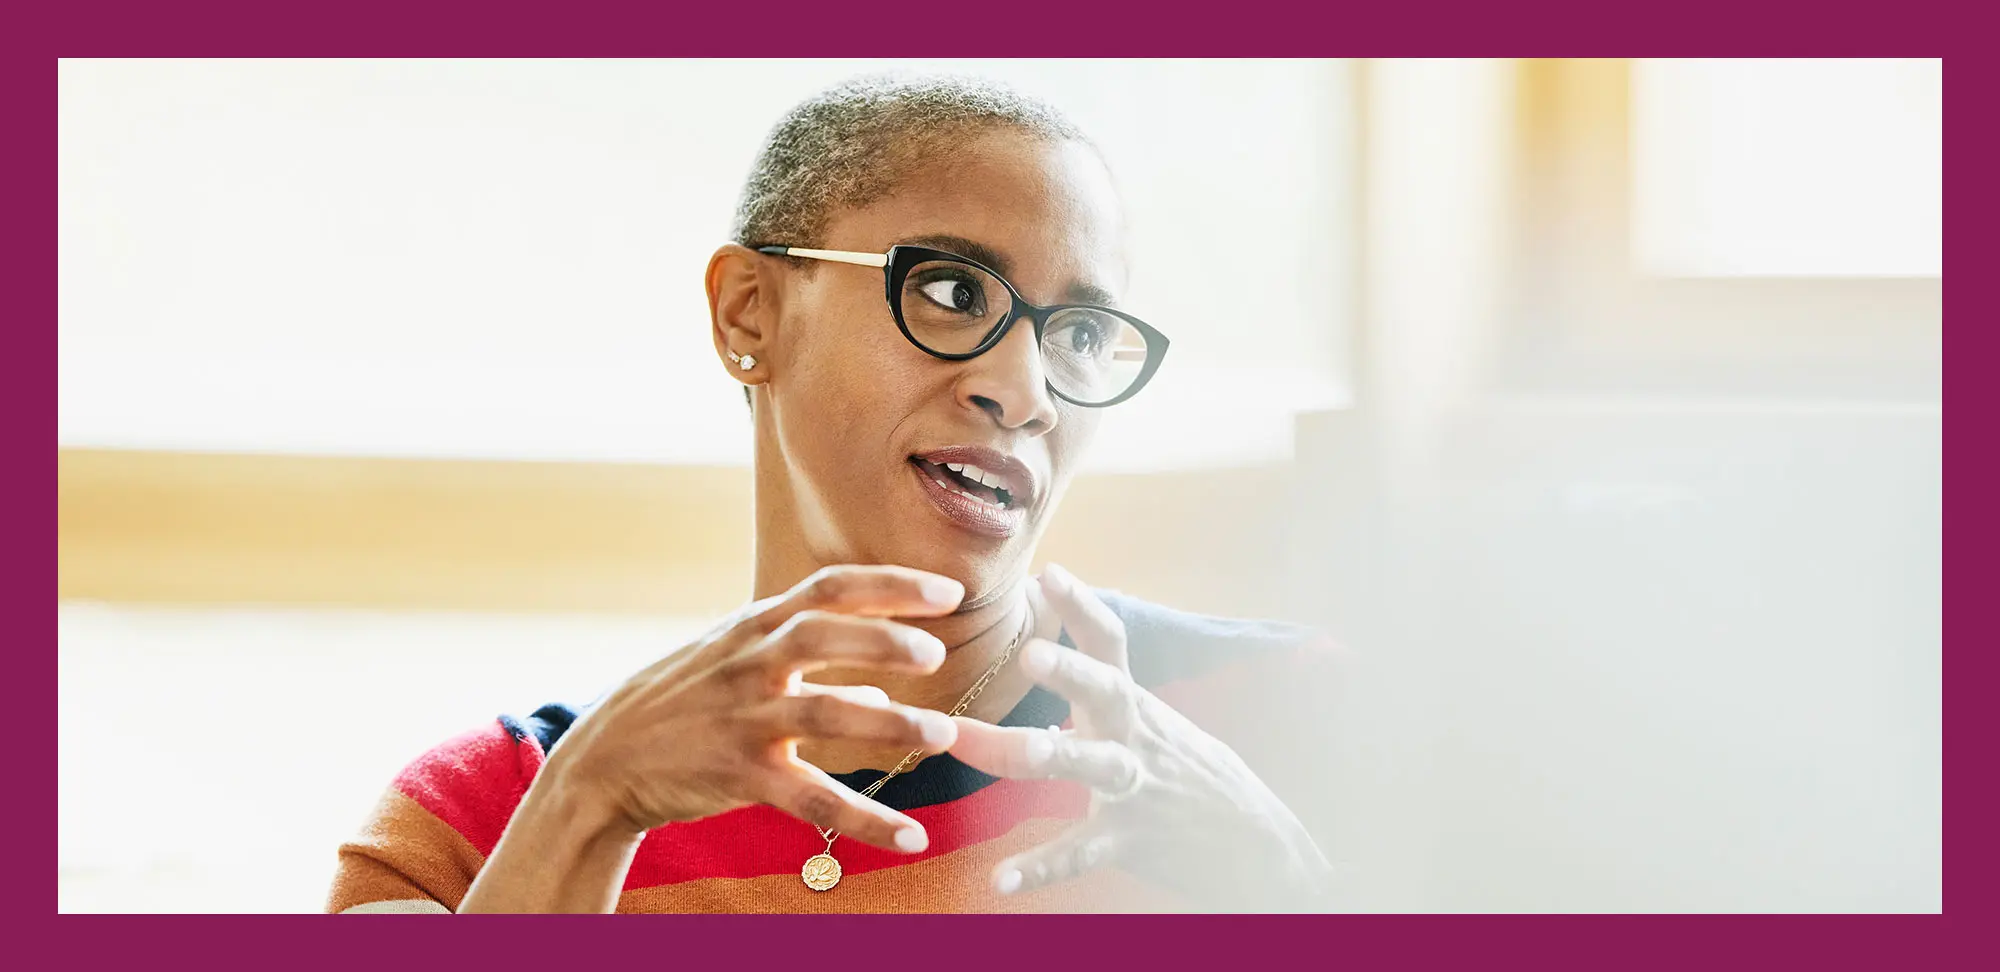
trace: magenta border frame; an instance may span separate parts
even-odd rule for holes
[[[1960,611],[1952,672],[1963,691],[1954,705],[1946,682],[1947,763],[1962,767],[1944,805],[1960,822],[1947,851],[1945,914],[1874,916],[1155,916],[931,917],[679,916],[595,922],[573,917],[490,917],[468,924],[417,919],[355,921],[319,916],[71,916],[33,920],[53,911],[53,884],[31,893],[31,874],[54,863],[54,779],[54,614],[17,640],[17,779],[49,781],[49,791],[19,784],[0,810],[10,822],[10,948],[24,968],[130,967],[195,958],[206,967],[317,968],[630,960],[639,967],[693,968],[795,963],[795,945],[817,942],[825,957],[873,964],[919,960],[955,968],[1013,965],[1030,946],[1064,962],[1242,967],[1249,963],[1469,968],[1497,964],[1604,969],[1723,967],[1923,969],[1978,965],[1977,954],[2000,954],[1985,930],[1995,808],[1990,721],[1979,704],[1997,666],[1976,635],[1993,625]],[[58,56],[566,56],[938,56],[885,28],[913,12],[819,4],[689,7],[632,3],[388,3],[378,0],[321,5],[228,2],[23,4],[9,11],[5,90],[10,128],[4,232],[21,341],[55,357],[55,251],[45,234],[55,203],[47,143]],[[1990,35],[1950,5],[1691,1],[1648,7],[1566,0],[1527,10],[1514,5],[1336,7],[1311,3],[1227,7],[1227,17],[1160,16],[1162,6],[1103,7],[1039,2],[1011,4],[998,32],[975,32],[949,53],[967,56],[1314,56],[1565,53],[1596,46],[1654,55],[1940,55],[1948,43]],[[21,618],[51,608],[54,574],[28,564],[32,535],[53,543],[53,525],[21,511],[54,499],[54,453],[7,478],[12,576],[6,593]],[[6,419],[16,443],[54,425],[55,376],[18,355],[9,360]],[[1993,516],[1982,503],[1955,507],[1963,542],[1948,547],[1962,562],[1945,587],[1975,596]],[[1993,171],[1984,128],[1971,125],[1946,142],[1967,172]],[[1977,58],[1953,64],[1962,121],[1974,119],[1986,83]],[[1994,359],[1991,331],[1982,325],[1954,336],[1960,372]],[[1958,381],[1945,396],[1979,433],[1984,384]],[[1996,481],[1978,450],[1956,467],[1967,496]],[[1957,211],[1985,215],[1990,193],[1974,181],[1959,184]],[[1947,221],[1946,238],[1983,249],[1983,221]],[[1985,297],[1972,291],[1969,321],[1984,321]],[[783,951],[758,953],[782,921]]]

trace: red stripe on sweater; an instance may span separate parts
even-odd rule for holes
[[[405,768],[392,785],[456,830],[484,856],[490,856],[544,758],[538,744],[531,739],[519,742],[497,722],[466,733],[438,746]]]
[[[767,805],[756,805],[688,823],[674,824],[650,832],[641,846],[623,887],[628,891],[705,878],[749,878],[772,874],[797,873],[807,859],[826,849],[814,826]],[[1082,785],[1064,781],[1002,780],[959,799],[911,810],[906,814],[924,826],[931,842],[925,852],[913,855],[879,849],[848,837],[840,837],[834,850],[845,874],[857,874],[916,862],[1003,836],[1023,820],[1035,818],[1079,819],[1087,812],[1089,793]]]

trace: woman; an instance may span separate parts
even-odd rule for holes
[[[772,133],[742,194],[733,240],[713,254],[705,275],[718,361],[746,387],[755,427],[755,598],[697,642],[669,654],[581,712],[558,704],[451,740],[405,769],[361,836],[343,846],[330,911],[743,911],[1253,909],[1316,907],[1328,887],[1326,862],[1296,818],[1235,754],[1149,690],[1243,658],[1274,658],[1304,643],[1294,627],[1196,617],[1088,588],[1055,566],[1031,579],[1030,558],[1104,412],[1142,390],[1165,356],[1166,337],[1112,307],[1127,276],[1120,205],[1105,164],[1083,135],[1051,108],[987,83],[958,79],[859,79],[795,107]]]

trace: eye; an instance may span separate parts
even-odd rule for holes
[[[1087,313],[1074,313],[1066,316],[1062,326],[1052,337],[1061,350],[1073,356],[1086,358],[1098,356],[1106,346],[1108,338],[1106,326],[1098,315]]]
[[[918,289],[924,297],[941,307],[969,314],[983,314],[983,295],[977,285],[971,281],[960,278],[941,278],[921,284]]]

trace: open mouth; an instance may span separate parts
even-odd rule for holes
[[[1009,490],[1001,485],[1000,477],[975,465],[962,463],[937,463],[912,455],[909,460],[925,475],[942,486],[969,498],[1002,510],[1016,509],[1017,500]]]
[[[974,445],[950,445],[910,455],[908,461],[917,485],[932,505],[948,522],[974,535],[1003,540],[1017,536],[1027,529],[1038,494],[1034,470],[1021,460],[997,449]]]

